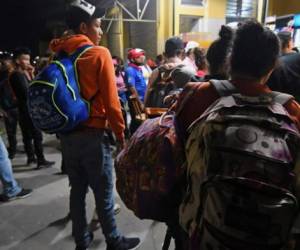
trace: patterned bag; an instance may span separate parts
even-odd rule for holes
[[[150,219],[165,222],[169,219],[171,209],[179,206],[181,197],[176,188],[177,183],[183,175],[184,169],[183,164],[184,162],[183,149],[176,136],[173,122],[174,114],[167,113],[160,117],[146,120],[133,135],[125,149],[119,154],[116,161],[117,189],[120,196],[128,208],[134,212],[136,216],[142,219]]]
[[[298,130],[289,116],[283,105],[293,97],[288,95],[274,92],[270,94],[257,97],[247,97],[236,94],[219,99],[198,119],[189,128],[189,135],[185,150],[187,159],[187,170],[188,182],[185,197],[180,207],[180,223],[190,236],[190,249],[195,250],[253,250],[280,249],[287,243],[291,228],[298,210],[298,202],[295,196],[296,184],[296,177],[295,172],[299,172],[299,153],[300,139]],[[228,81],[225,85],[227,93],[235,91]],[[220,94],[224,96],[218,88],[223,84],[213,83]]]

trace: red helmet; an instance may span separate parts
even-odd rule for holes
[[[130,49],[128,52],[128,58],[129,60],[133,60],[143,55],[145,55],[145,51],[139,48],[132,48],[134,49]]]

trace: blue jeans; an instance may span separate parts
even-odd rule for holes
[[[113,181],[112,172],[112,163],[109,139],[103,130],[97,129],[85,129],[81,131],[75,131],[61,136],[62,148],[62,152],[65,162],[66,169],[70,182],[71,187],[70,196],[70,213],[73,224],[72,229],[76,245],[83,246],[87,246],[90,240],[86,215],[86,208],[85,199],[89,186],[93,191],[97,210],[103,233],[108,243],[111,243],[119,239],[120,233],[118,232],[114,215]]]
[[[17,183],[13,176],[12,168],[11,163],[8,157],[8,153],[1,136],[0,137],[0,179],[3,185],[3,194],[8,197],[12,197],[17,195],[21,190],[21,188]]]
[[[124,104],[125,105],[127,101],[127,98],[126,91],[118,91],[118,95],[120,99],[121,99]]]

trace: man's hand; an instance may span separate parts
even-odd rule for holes
[[[143,103],[139,100],[139,104],[142,114],[145,110],[145,107]]]

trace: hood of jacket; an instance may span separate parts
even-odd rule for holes
[[[50,44],[50,50],[56,53],[63,51],[69,54],[74,52],[77,48],[87,45],[94,45],[88,37],[84,35],[80,34],[76,35],[72,35],[63,37],[64,38],[56,39],[52,40]]]

